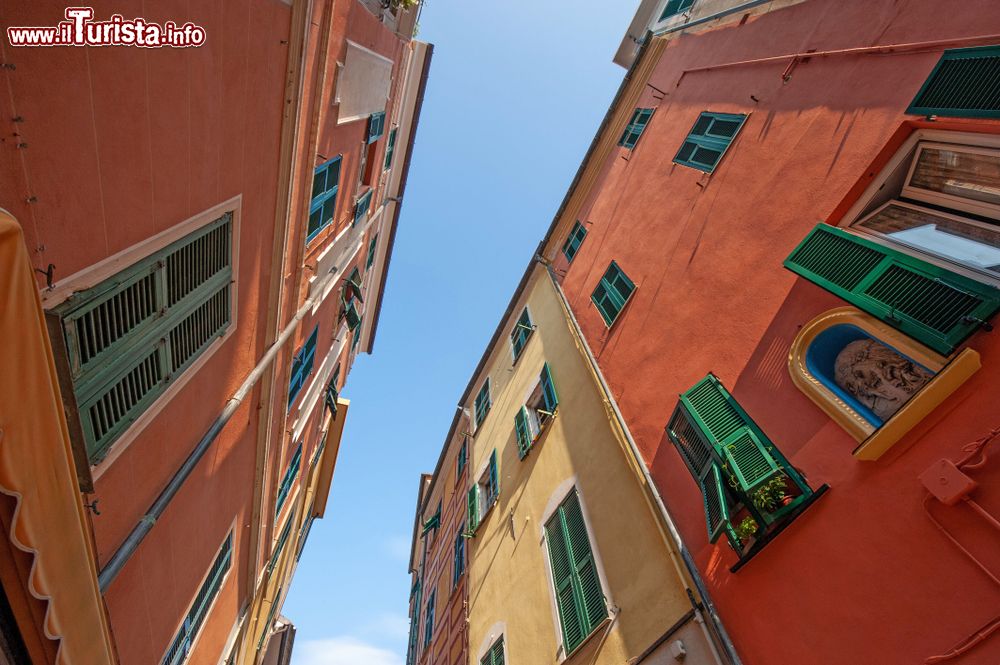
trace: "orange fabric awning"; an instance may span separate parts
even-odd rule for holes
[[[60,640],[57,663],[71,665],[108,665],[116,662],[111,634],[98,585],[95,554],[81,496],[45,321],[31,264],[19,224],[7,213],[0,209],[0,491],[15,498],[17,502],[9,538],[16,547],[34,556],[27,590],[35,597],[48,603],[43,630],[48,637]]]

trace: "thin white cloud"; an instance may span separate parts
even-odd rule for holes
[[[403,657],[391,651],[374,646],[352,637],[337,637],[327,639],[306,641],[296,644],[293,651],[294,665],[403,665]]]
[[[405,564],[409,561],[411,544],[410,538],[402,536],[393,536],[385,541],[383,546],[388,555],[395,560]]]
[[[407,616],[399,614],[383,613],[373,620],[367,623],[361,631],[366,635],[370,635],[378,637],[382,641],[405,641],[409,633],[409,620]]]

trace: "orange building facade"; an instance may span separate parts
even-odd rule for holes
[[[2,662],[126,664],[285,662],[293,633],[279,611],[313,519],[323,516],[349,402],[340,396],[357,353],[371,352],[432,49],[412,39],[418,9],[385,8],[378,2],[247,0],[235,3],[179,3],[144,7],[147,23],[190,22],[205,29],[206,41],[196,48],[4,47],[2,115],[8,128],[0,185],[4,303],[4,389],[0,417],[5,458],[0,463],[0,521],[6,530],[0,557]],[[4,27],[57,25],[65,6],[41,2],[5,6],[0,15]],[[97,21],[136,10],[110,1],[93,7]]]
[[[747,664],[910,663],[1000,663],[1000,463],[997,459],[1000,340],[992,329],[1000,302],[1000,87],[1000,15],[991,1],[959,3],[822,0],[755,2],[670,0],[643,3],[615,59],[630,69],[538,254],[553,269],[684,544],[684,554],[727,645],[725,660]]]

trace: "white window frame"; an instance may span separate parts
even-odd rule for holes
[[[945,144],[951,146],[1000,149],[1000,135],[954,131],[921,129],[913,132],[886,163],[836,225],[877,243],[977,281],[995,285],[997,281],[970,267],[944,259],[929,253],[915,250],[908,246],[888,239],[884,236],[854,225],[882,205],[873,206],[877,199],[896,200],[902,195],[902,187],[909,177],[918,146],[921,142]],[[900,190],[890,195],[883,191],[888,183],[894,179],[898,181]]]

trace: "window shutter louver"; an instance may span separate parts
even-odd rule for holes
[[[570,651],[584,639],[585,635],[582,631],[581,620],[582,609],[578,605],[573,583],[573,568],[570,558],[570,553],[564,531],[561,515],[558,511],[546,527],[547,541],[554,584],[566,651]]]
[[[558,509],[556,513],[546,526],[546,531],[560,615],[563,626],[566,653],[572,652],[607,616],[607,608],[578,495],[575,489]]]
[[[767,450],[769,442],[765,443],[748,416],[713,375],[709,375],[684,394],[681,399],[689,414],[702,429],[713,437],[715,445],[723,451],[730,470],[740,483],[742,489],[748,493],[780,471],[780,466]]]
[[[730,507],[724,484],[723,476],[717,465],[713,463],[710,468],[710,472],[704,478],[699,480],[699,485],[702,491],[708,531],[711,543],[715,543],[725,530],[729,523],[730,517]]]
[[[742,114],[727,114],[704,112],[699,117],[673,161],[702,171],[711,173],[719,163],[746,120],[747,116]]]
[[[68,300],[48,313],[54,328],[61,329],[72,382],[63,389],[73,393],[79,414],[80,430],[72,433],[82,439],[91,465],[102,460],[111,444],[228,328],[231,321],[230,285],[232,278],[232,212],[220,218],[120,272],[91,289],[73,294]]]
[[[784,262],[785,267],[893,326],[938,352],[947,355],[1000,310],[1000,290],[829,225],[819,223]]]
[[[343,315],[350,331],[357,329],[361,322],[361,316],[356,307],[355,299],[351,299],[350,301],[343,303]]]
[[[1000,46],[946,50],[906,112],[911,114],[987,118],[1000,118]]]
[[[526,406],[522,406],[520,410],[515,415],[515,428],[516,438],[518,446],[519,456],[522,460],[526,456],[531,445],[532,441],[531,433],[528,424],[528,415]]]

